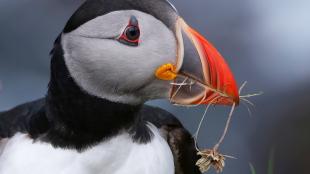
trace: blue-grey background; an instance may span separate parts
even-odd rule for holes
[[[250,174],[249,163],[253,164],[259,174],[267,173],[267,165],[272,149],[274,150],[274,169],[276,174],[309,174],[310,138],[310,19],[310,0],[232,0],[173,0],[173,2],[187,22],[199,31],[215,44],[227,60],[231,67],[239,84],[246,80],[249,82],[244,93],[264,91],[264,95],[250,99],[256,104],[252,117],[248,114],[247,109],[241,105],[236,111],[228,134],[221,148],[223,153],[237,157],[237,160],[227,160],[227,165],[223,174]],[[41,97],[45,95],[49,78],[49,52],[56,37],[60,32],[68,18],[82,2],[81,0],[0,0],[0,78],[1,82],[0,103],[0,110],[8,109],[16,105]],[[200,137],[200,147],[212,147],[222,132],[229,108],[223,107],[217,107],[209,112]],[[205,107],[191,108],[190,109],[175,107],[164,101],[151,102],[172,112],[180,118],[184,124],[193,133]]]

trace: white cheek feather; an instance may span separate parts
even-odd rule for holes
[[[123,133],[99,144],[85,151],[80,153],[74,150],[67,149],[53,148],[50,144],[39,142],[34,142],[24,134],[17,134],[6,143],[0,144],[1,149],[3,150],[0,159],[0,174],[174,174],[174,165],[172,153],[166,141],[161,136],[158,129],[150,124],[149,127],[154,135],[152,141],[146,144],[142,144],[134,143],[128,133]]]
[[[165,24],[148,14],[133,10],[113,12],[96,18],[88,22],[73,32],[62,35],[62,44],[64,51],[65,61],[70,73],[78,85],[83,89],[90,94],[113,101],[134,104],[143,102],[148,99],[167,97],[170,87],[169,82],[165,82],[157,80],[154,75],[155,70],[163,64],[170,63],[176,63],[177,49],[177,42],[173,33]],[[138,19],[141,32],[139,47],[134,47],[123,44],[113,39],[103,39],[119,36],[127,25],[132,14]],[[140,88],[140,91],[135,91]]]

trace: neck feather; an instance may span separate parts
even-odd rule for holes
[[[66,67],[63,56],[63,52],[58,38],[52,51],[51,70],[51,78],[46,102],[47,106],[47,117],[52,126],[46,138],[50,140],[54,145],[62,147],[65,146],[74,147],[80,149],[93,143],[98,142],[105,138],[108,138],[118,133],[123,130],[127,130],[132,129],[133,125],[140,124],[139,112],[142,105],[132,105],[117,103],[89,95],[76,84],[70,75]]]

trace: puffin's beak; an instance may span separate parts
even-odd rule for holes
[[[229,67],[221,55],[213,45],[209,42],[199,33],[187,25],[183,19],[179,18],[177,25],[177,35],[179,48],[178,53],[177,65],[167,64],[159,67],[156,73],[157,78],[164,80],[173,80],[170,99],[174,103],[184,105],[207,104],[219,104],[226,105],[239,104],[239,94],[235,79]]]

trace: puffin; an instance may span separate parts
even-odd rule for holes
[[[146,102],[157,99],[166,99],[174,104],[187,107],[202,104],[229,105],[240,102],[236,83],[232,73],[224,59],[212,44],[194,29],[189,26],[170,2],[166,0],[86,0],[77,10],[68,21],[60,34],[55,41],[50,56],[50,79],[47,92],[43,98],[17,106],[9,110],[0,112],[0,174],[187,174],[197,174],[201,173],[195,163],[200,158],[197,154],[193,137],[190,133],[174,115],[162,109],[146,105]]]

